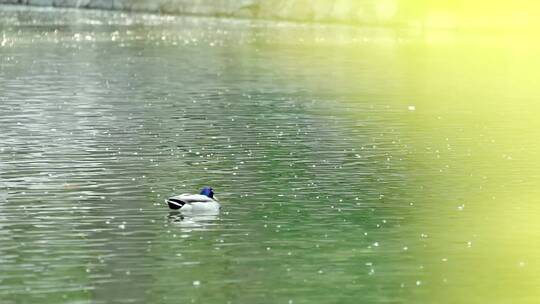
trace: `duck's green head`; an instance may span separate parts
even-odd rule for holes
[[[200,194],[203,195],[207,196],[211,198],[213,198],[214,194],[213,189],[210,187],[205,187],[201,190]]]

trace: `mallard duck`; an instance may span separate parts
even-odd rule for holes
[[[206,187],[201,190],[200,194],[183,194],[171,197],[166,200],[169,207],[174,210],[179,210],[183,212],[217,212],[220,208],[220,204],[214,196],[213,188]]]

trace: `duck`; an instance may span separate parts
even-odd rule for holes
[[[204,187],[199,194],[188,194],[188,193],[170,197],[166,201],[170,209],[177,210],[184,212],[193,212],[212,213],[219,212],[221,206],[217,199],[214,195],[214,190],[210,187]]]

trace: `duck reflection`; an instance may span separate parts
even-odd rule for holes
[[[183,228],[187,232],[195,230],[202,230],[210,227],[217,224],[219,214],[184,214],[180,212],[176,211],[172,211],[168,214],[167,218],[170,223],[176,226]]]

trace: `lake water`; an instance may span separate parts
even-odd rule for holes
[[[69,10],[32,9],[0,6],[0,303],[537,303],[540,298],[540,220],[540,146],[538,89],[539,49],[526,33],[488,32],[480,33],[351,27]],[[223,206],[220,216],[190,217],[170,212],[162,200],[170,195],[197,191],[206,184],[213,187]]]

